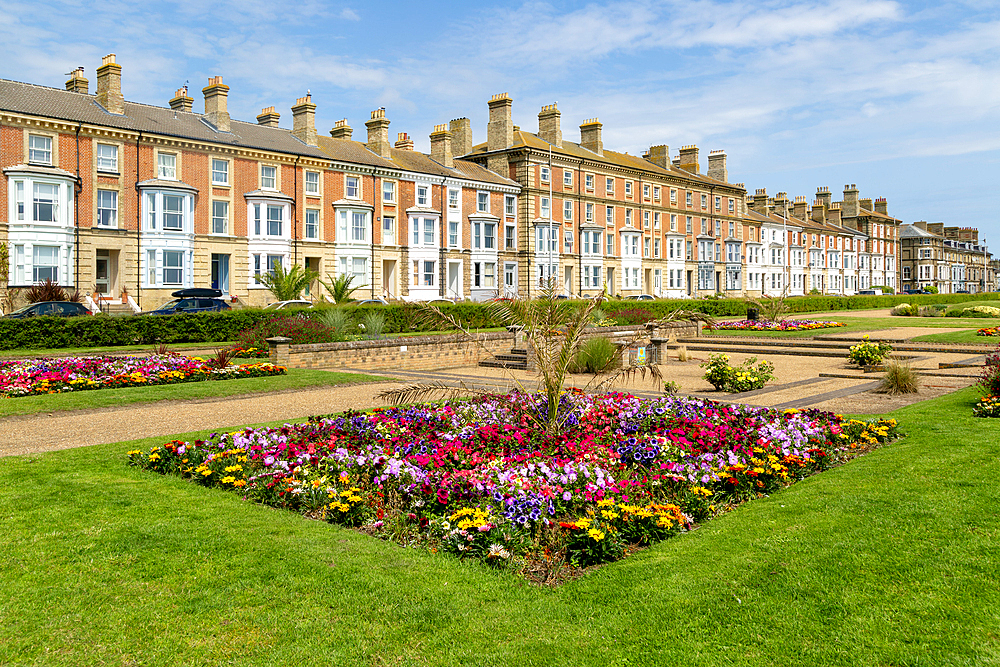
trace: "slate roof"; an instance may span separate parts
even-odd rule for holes
[[[553,155],[564,155],[593,162],[601,162],[614,166],[646,171],[659,176],[669,176],[698,181],[708,186],[727,186],[734,189],[742,189],[734,184],[722,182],[703,174],[686,171],[671,164],[666,169],[645,158],[603,148],[603,156],[583,147],[579,144],[563,139],[561,147],[557,147],[533,133],[517,129],[513,134],[513,144],[507,149],[522,148],[529,148],[541,151],[548,151],[551,145]],[[470,157],[489,152],[486,142],[473,147]]]
[[[321,136],[318,143],[323,151],[331,158],[340,161],[452,178],[458,178],[515,187],[520,187],[516,182],[503,177],[475,163],[465,160],[455,159],[453,168],[449,169],[436,161],[426,154],[413,150],[390,148],[390,159],[386,159],[367,149],[366,145],[358,141]]]
[[[906,238],[923,238],[944,239],[942,237],[922,229],[914,225],[907,225],[905,224],[901,226],[899,235],[901,239]]]
[[[27,115],[174,137],[209,143],[221,144],[326,159],[327,155],[316,147],[308,146],[286,129],[270,127],[236,120],[231,120],[231,132],[220,132],[205,120],[202,114],[125,101],[123,115],[111,114],[97,103],[96,95],[79,93],[15,81],[0,79],[0,110]]]

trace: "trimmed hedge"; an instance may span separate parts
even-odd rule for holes
[[[161,316],[89,317],[68,318],[44,317],[21,319],[0,319],[0,350],[133,345],[137,344],[222,342],[235,340],[238,333],[268,319],[297,316],[311,317],[320,309],[270,311],[244,309],[218,312]],[[834,297],[813,295],[787,298],[785,303],[791,313],[858,310],[891,307],[899,303],[920,305],[998,300],[998,293],[975,294],[897,295]],[[742,299],[691,299],[650,301],[610,300],[604,308],[607,312],[617,309],[646,310],[654,318],[662,317],[674,310],[683,308],[720,317],[730,316],[745,317],[748,303]],[[395,304],[387,306],[340,305],[357,323],[367,308],[377,308],[386,315],[385,334],[442,331],[448,328],[445,323],[425,313],[415,304]],[[453,316],[470,329],[492,328],[504,325],[491,319],[487,303],[459,303],[440,305],[442,311]],[[585,307],[586,300],[563,301],[561,307],[573,309]]]

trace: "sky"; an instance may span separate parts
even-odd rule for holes
[[[704,171],[710,149],[727,151],[730,181],[813,200],[818,186],[827,186],[838,200],[845,184],[856,183],[863,197],[887,197],[889,213],[905,222],[924,220],[979,228],[989,245],[1000,248],[1000,0],[901,2],[889,0],[838,0],[747,2],[696,0],[573,2],[441,2],[218,0],[132,1],[0,0],[0,77],[61,88],[71,70],[82,65],[93,92],[102,55],[116,53],[126,100],[165,106],[178,87],[188,84],[198,112],[204,109],[201,91],[210,76],[223,75],[232,117],[252,122],[263,107],[274,105],[289,129],[294,100],[311,90],[321,134],[343,117],[363,142],[371,110],[385,106],[391,135],[405,131],[425,153],[433,126],[463,116],[471,118],[475,143],[485,141],[489,97],[505,91],[513,98],[514,123],[536,132],[539,107],[558,102],[564,139],[579,141],[579,123],[598,116],[606,148],[638,154],[656,144],[699,146]]]

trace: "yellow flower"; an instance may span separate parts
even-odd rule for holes
[[[592,528],[587,531],[589,536],[596,541],[602,541],[605,537],[605,533],[595,528]]]

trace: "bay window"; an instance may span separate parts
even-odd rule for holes
[[[33,272],[32,279],[33,283],[41,283],[47,280],[58,283],[59,279],[59,246],[42,246],[36,245],[32,247],[33,253]]]

